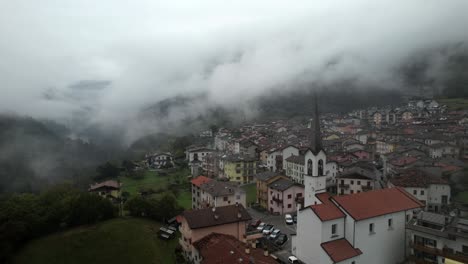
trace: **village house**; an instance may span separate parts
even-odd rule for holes
[[[212,179],[201,175],[194,178],[191,181],[192,205],[192,207],[193,209],[198,208],[200,208],[201,200],[201,190],[200,188],[202,184],[212,181]]]
[[[397,143],[393,141],[388,141],[384,140],[380,139],[382,140],[376,140],[376,153],[381,154],[387,154],[393,152],[397,146]]]
[[[337,193],[340,195],[350,194],[364,192],[376,189],[376,179],[371,176],[366,175],[355,171],[351,171],[337,176],[336,179],[338,183],[338,188]]]
[[[257,198],[256,202],[262,207],[268,210],[269,201],[268,198],[268,186],[271,182],[276,181],[276,180],[281,178],[283,179],[287,179],[287,177],[276,172],[266,171],[262,172],[255,175],[256,181],[256,198]]]
[[[198,261],[199,255],[194,245],[194,243],[213,233],[223,234],[232,236],[238,240],[243,240],[246,236],[246,229],[248,222],[252,218],[241,204],[219,207],[207,208],[195,210],[184,211],[181,216],[181,224],[179,228],[181,235],[179,242],[182,248],[184,255],[188,261]]]
[[[437,144],[433,144],[429,146],[429,156],[434,159],[438,158],[447,157],[452,157],[454,158],[459,157],[460,152],[460,148],[454,145],[447,144],[443,143],[439,143]]]
[[[292,213],[297,211],[297,205],[299,200],[302,200],[304,192],[304,188],[303,185],[298,184],[288,179],[281,178],[274,181],[268,184],[268,209],[270,213],[277,214],[285,214]]]
[[[451,189],[448,181],[442,178],[430,175],[420,170],[414,169],[403,171],[400,175],[389,180],[388,186],[393,187],[395,186],[404,188],[407,192],[411,194],[422,203],[424,204],[426,210],[438,212],[451,203]]]
[[[199,202],[197,206],[192,208],[199,209],[209,207],[217,207],[229,205],[234,204],[240,204],[246,207],[246,194],[244,190],[233,184],[228,182],[224,182],[218,181],[213,179],[213,180],[202,183],[199,188],[201,192]]]
[[[102,197],[110,199],[116,202],[119,197],[120,199],[121,184],[118,182],[114,180],[108,180],[106,181],[90,185],[88,192],[95,193]]]
[[[186,154],[186,158],[188,161],[191,172],[191,175],[195,177],[203,173],[203,162],[208,154],[212,153],[214,151],[213,150],[203,147],[191,147],[187,149]]]
[[[268,151],[268,155],[267,162],[266,164],[268,169],[275,172],[283,168],[282,163],[283,158],[282,155],[282,150],[278,148],[270,148]]]
[[[258,165],[258,159],[247,156],[237,155],[228,155],[230,156],[225,156],[221,158],[223,161],[223,175],[230,181],[240,184],[244,184],[254,182],[254,176],[257,172]]]
[[[148,155],[145,157],[147,161],[148,166],[152,167],[153,168],[169,168],[174,167],[174,158],[172,154],[168,152],[163,152],[161,153],[156,153]]]

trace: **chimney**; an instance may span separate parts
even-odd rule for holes
[[[216,221],[219,217],[216,213],[214,216],[214,217]]]
[[[247,246],[245,249],[245,253],[248,254],[250,254],[250,248]]]
[[[242,218],[242,215],[239,211],[237,215],[238,219]]]
[[[269,252],[267,248],[264,248],[264,256],[268,256],[269,254]]]
[[[215,212],[216,210],[214,206],[212,209],[212,212]]]
[[[251,244],[252,248],[256,248],[256,241],[251,241]]]

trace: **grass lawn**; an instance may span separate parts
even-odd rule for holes
[[[466,191],[458,193],[455,199],[458,201],[465,203],[468,203],[468,191]]]
[[[179,240],[176,238],[166,242],[158,239],[155,234],[161,225],[157,222],[143,219],[131,218],[124,219],[120,218],[111,220],[88,227],[80,227],[63,232],[50,235],[30,242],[16,254],[11,263],[18,264],[60,264],[64,263],[71,264],[93,264],[110,263],[114,264],[145,263],[175,263],[174,250]]]
[[[451,98],[449,99],[443,99],[437,100],[441,103],[439,104],[445,104],[448,106],[449,110],[467,110],[468,108],[468,98]]]
[[[242,187],[246,192],[246,199],[247,205],[249,205],[256,202],[256,183],[253,183],[242,186]]]
[[[122,191],[129,192],[131,197],[139,195],[140,189],[150,189],[156,190],[160,189],[167,190],[170,183],[175,183],[176,179],[181,183],[188,181],[187,176],[190,173],[188,169],[180,169],[163,176],[154,171],[145,171],[144,178],[140,179],[134,179],[127,177],[123,176],[119,178],[122,184]],[[178,204],[186,209],[191,209],[191,193],[189,189],[179,189],[179,193],[177,198]],[[156,198],[160,197],[164,193],[159,193],[152,196]]]
[[[184,208],[187,209],[191,209],[192,203],[192,196],[190,191],[186,190],[179,192],[179,196],[177,198],[178,204]]]
[[[147,189],[151,188],[155,189],[164,188],[168,185],[168,181],[169,177],[165,176],[159,176],[156,172],[152,171],[146,171],[143,179],[134,179],[124,176],[119,178],[122,184],[122,191],[129,192],[131,196],[136,196],[141,188]]]

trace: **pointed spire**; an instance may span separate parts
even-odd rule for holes
[[[321,135],[320,122],[318,108],[317,94],[315,92],[314,95],[314,102],[315,104],[313,114],[313,120],[311,124],[310,144],[310,148],[316,155],[321,150],[323,149],[322,144]]]

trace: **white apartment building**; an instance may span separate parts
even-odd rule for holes
[[[424,204],[426,210],[431,211],[438,212],[449,204],[451,203],[451,188],[447,180],[429,175],[422,171],[414,169],[410,169],[398,176],[389,180],[388,185],[390,187],[395,187],[395,186],[404,188],[407,192],[411,194]]]

